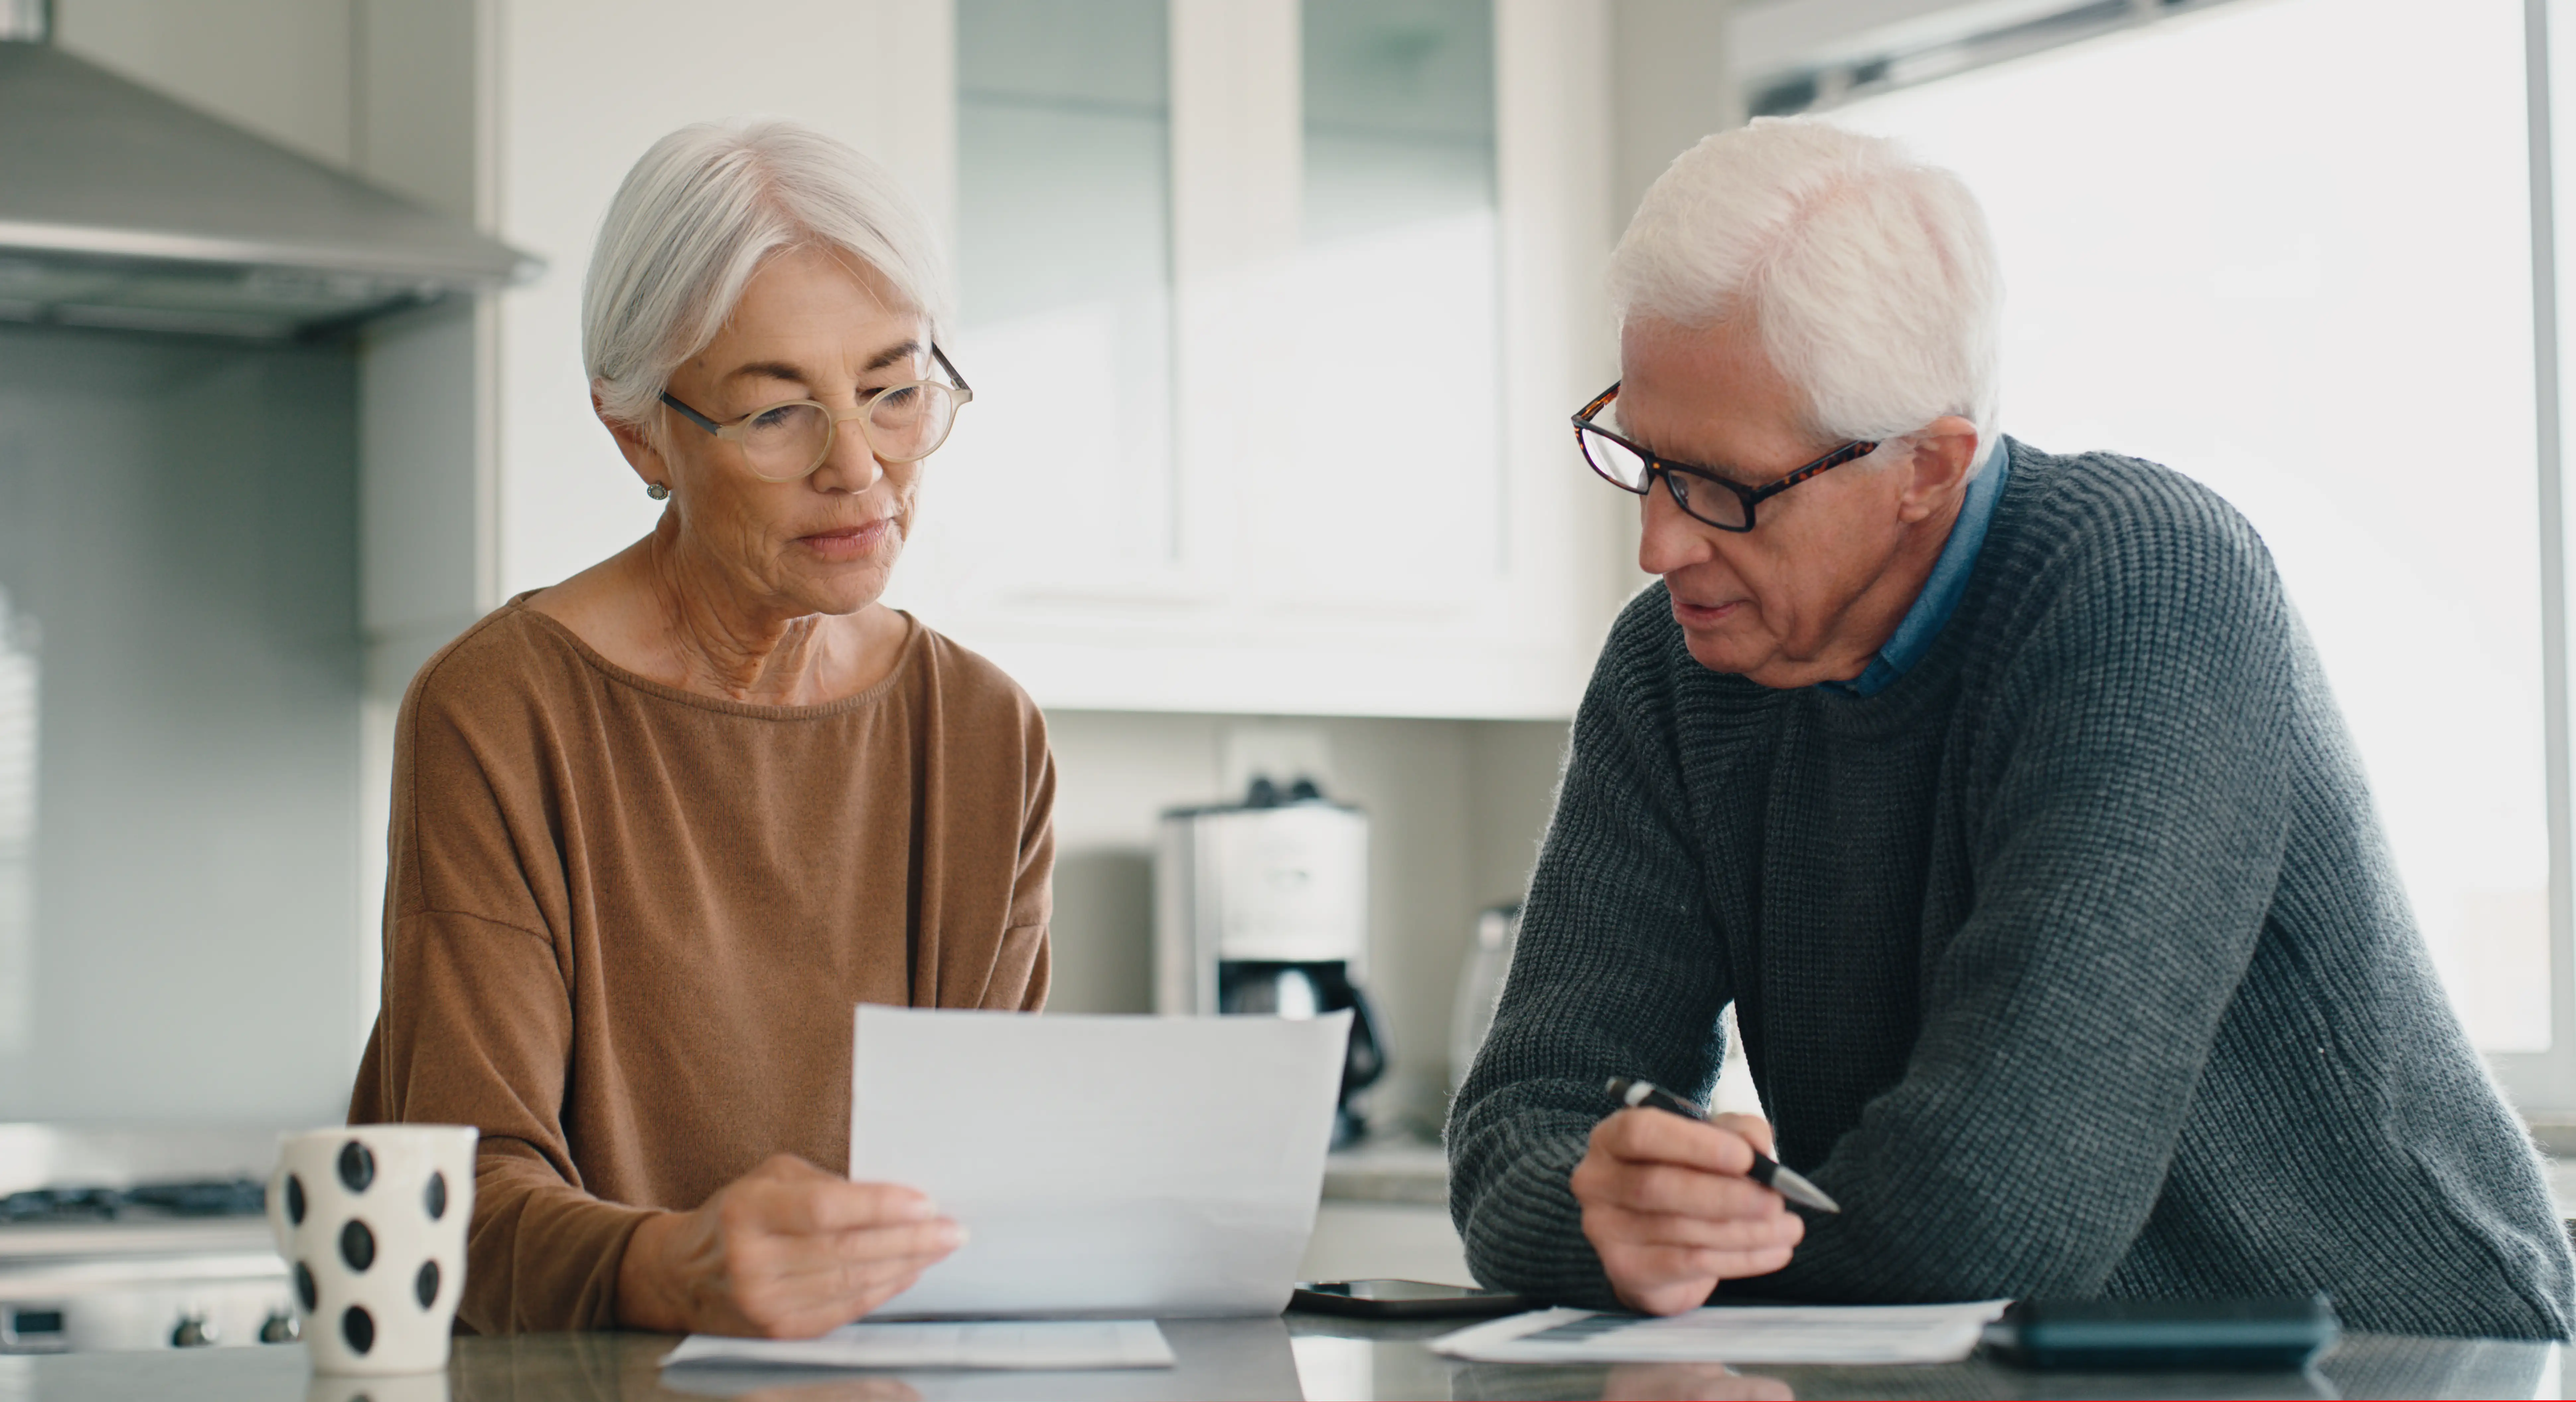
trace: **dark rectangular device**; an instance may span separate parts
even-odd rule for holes
[[[2244,1371],[2301,1369],[2339,1335],[2339,1324],[2327,1296],[2223,1300],[2109,1300],[2016,1302],[1986,1333],[1988,1351],[2008,1362],[2034,1369],[2105,1371]]]
[[[1367,1318],[1472,1318],[1514,1313],[1530,1308],[1524,1297],[1510,1292],[1396,1279],[1367,1279],[1363,1280],[1299,1283],[1293,1292],[1290,1309]]]

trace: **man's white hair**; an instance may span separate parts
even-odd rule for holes
[[[873,267],[911,307],[926,316],[935,337],[948,314],[946,268],[932,226],[911,197],[883,167],[841,142],[792,121],[756,121],[685,126],[661,139],[630,170],[608,208],[585,280],[582,313],[584,367],[608,417],[629,424],[647,423],[674,370],[713,341],[763,260],[782,250],[807,246],[836,249]]]
[[[2001,279],[1988,227],[1975,197],[1954,173],[1919,161],[1898,143],[1809,119],[1765,119],[1705,138],[1675,161],[1648,191],[1614,254],[1611,291],[1622,324],[1641,317],[1693,330],[1741,318],[1756,329],[1774,367],[1805,396],[1809,427],[1826,439],[1884,440],[1903,437],[1948,414],[1974,422],[1982,445],[1992,442],[1997,411]]]

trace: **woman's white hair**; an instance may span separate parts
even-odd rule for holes
[[[1920,162],[1898,143],[1810,119],[1758,119],[1746,127],[1706,137],[1674,162],[1648,191],[1613,256],[1612,293],[1622,323],[1642,317],[1694,330],[1741,317],[1756,329],[1773,365],[1805,398],[1810,427],[1822,438],[1874,440],[1901,438],[1948,414],[1968,418],[1991,443],[1997,414],[2001,277],[1987,224],[1975,197],[1954,173]]]
[[[921,210],[888,171],[846,144],[783,119],[685,126],[658,141],[627,173],[605,217],[584,284],[582,316],[584,367],[606,415],[622,423],[644,424],[664,393],[672,372],[713,340],[763,261],[780,250],[809,246],[834,248],[873,267],[938,332],[948,313],[946,271],[938,240]]]

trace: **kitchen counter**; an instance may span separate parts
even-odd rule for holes
[[[1436,1141],[1397,1134],[1370,1138],[1352,1147],[1327,1155],[1321,1197],[1327,1201],[1398,1203],[1447,1209],[1448,1169],[1444,1147]]]
[[[1739,1374],[1707,1364],[1608,1368],[1457,1363],[1430,1353],[1424,1341],[1454,1326],[1442,1323],[1373,1323],[1292,1313],[1279,1319],[1166,1322],[1163,1329],[1181,1363],[1175,1369],[1088,1373],[838,1373],[803,1370],[688,1370],[664,1374],[655,1365],[674,1340],[642,1333],[459,1339],[448,1375],[403,1379],[317,1380],[297,1347],[0,1358],[0,1402],[126,1402],[183,1397],[208,1402],[520,1402],[640,1402],[641,1398],[742,1397],[768,1402],[933,1402],[1007,1398],[1094,1399],[1466,1399],[1884,1397],[2569,1397],[2559,1345],[2376,1336],[2349,1336],[2308,1375],[2033,1375],[1977,1361],[1934,1367],[1749,1367]]]

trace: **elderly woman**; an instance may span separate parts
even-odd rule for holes
[[[667,503],[652,534],[567,581],[511,600],[431,659],[411,685],[398,730],[381,1011],[354,1089],[351,1120],[467,1123],[482,1130],[463,1320],[479,1332],[610,1327],[795,1335],[816,1333],[875,1309],[957,1245],[958,1229],[911,1189],[845,1180],[854,1004],[1035,1010],[1047,991],[1053,773],[1040,714],[995,667],[879,601],[911,526],[925,464],[970,394],[939,348],[941,268],[926,221],[885,173],[839,143],[785,123],[674,132],[642,157],[614,197],[584,287],[584,353],[596,410],[647,493]]]
[[[1981,212],[1963,184],[1885,142],[1809,122],[1765,122],[1701,142],[1650,189],[1615,256],[1623,379],[1577,415],[1584,454],[1643,508],[1642,568],[1661,577],[1616,623],[1585,697],[1500,1010],[1451,1118],[1452,1211],[1480,1280],[1558,1300],[1672,1313],[1717,1292],[1845,1302],[2331,1294],[2347,1325],[2374,1331],[2564,1338],[2576,1319],[2569,1250],[2534,1155],[2436,984],[2336,708],[2260,538],[2226,503],[2184,476],[2131,458],[2053,455],[1995,435],[1999,278]],[[1700,1096],[1716,1081],[1731,1004],[1770,1123],[1614,1107],[1604,1081],[1631,1076]],[[1776,1154],[1840,1205],[1802,1218],[1748,1171],[1777,1130]]]

